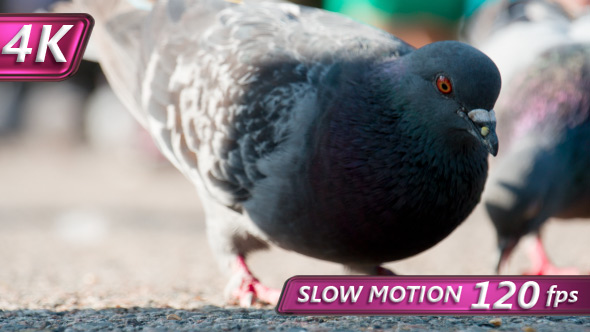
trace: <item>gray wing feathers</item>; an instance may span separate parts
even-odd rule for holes
[[[284,4],[245,1],[241,4],[210,0],[192,1],[171,0],[157,4],[144,27],[143,47],[138,64],[143,65],[141,80],[130,90],[139,89],[147,126],[164,155],[200,188],[208,191],[215,199],[228,206],[240,209],[240,204],[251,197],[253,189],[260,180],[270,176],[266,162],[279,152],[284,152],[286,142],[294,130],[306,130],[301,112],[313,113],[319,77],[335,62],[349,59],[389,57],[409,52],[411,48],[388,34],[339,16],[313,9]]]

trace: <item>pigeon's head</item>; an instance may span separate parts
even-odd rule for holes
[[[426,129],[441,139],[447,138],[453,144],[482,144],[494,157],[498,150],[498,139],[495,131],[496,121],[493,107],[500,92],[501,82],[500,74],[494,63],[485,54],[470,46],[456,41],[444,41],[427,45],[400,58],[397,67],[399,81],[396,90],[400,92],[404,109],[412,111],[410,116],[417,117]]]

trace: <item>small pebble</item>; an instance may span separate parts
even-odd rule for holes
[[[169,320],[173,320],[180,321],[181,319],[181,317],[175,314],[170,314],[166,316],[166,319]]]
[[[532,327],[528,326],[526,326],[522,328],[523,332],[536,332],[536,329]]]
[[[502,321],[501,318],[494,318],[490,320],[489,323],[495,327],[500,327],[502,325]]]

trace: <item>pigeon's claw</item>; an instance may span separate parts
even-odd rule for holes
[[[258,279],[253,276],[248,267],[243,256],[237,256],[235,268],[234,277],[235,282],[230,282],[229,296],[231,301],[242,307],[250,307],[258,303],[261,304],[265,304],[276,305],[280,296],[280,290],[267,287],[261,283]]]
[[[537,236],[535,239],[534,245],[530,248],[529,255],[532,265],[531,269],[523,273],[523,275],[579,275],[581,274],[580,270],[574,267],[563,267],[565,268],[556,267],[549,259],[542,243],[540,236]]]

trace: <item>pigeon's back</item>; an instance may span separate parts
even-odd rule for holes
[[[104,23],[103,35],[99,36],[101,52],[100,60],[115,91],[140,122],[150,131],[162,153],[193,182],[204,182],[207,191],[224,205],[231,206],[248,198],[255,182],[264,176],[254,162],[265,157],[293,131],[303,131],[313,116],[314,108],[300,104],[316,98],[317,80],[331,65],[340,61],[354,62],[379,57],[394,57],[410,52],[412,48],[389,34],[325,11],[283,3],[258,1],[176,0],[158,2],[150,11],[124,6],[114,16],[110,2],[84,0],[91,13]],[[294,121],[293,113],[306,112]]]

